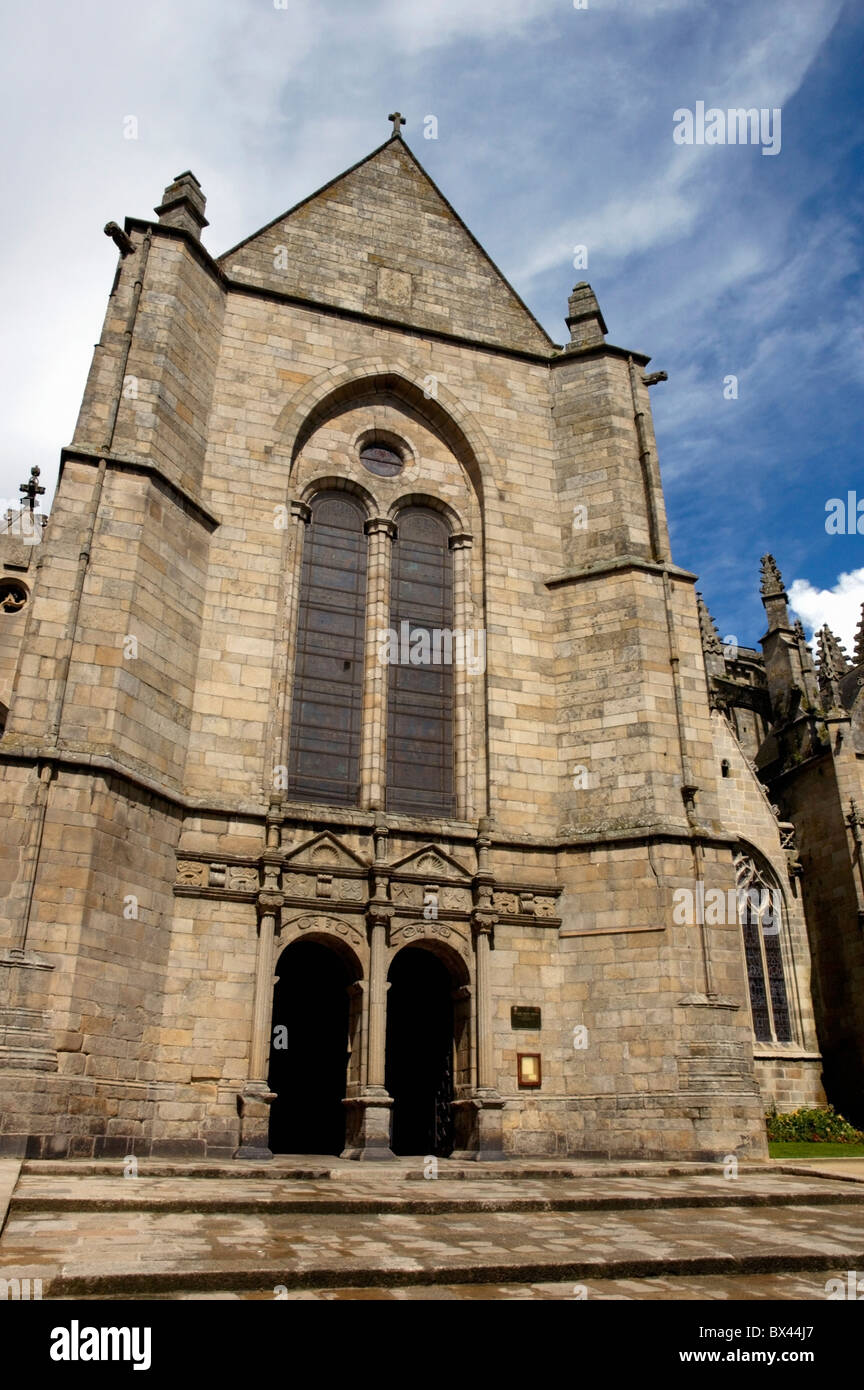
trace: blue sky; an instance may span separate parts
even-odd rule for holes
[[[120,11],[106,0],[49,1],[8,11],[0,29],[0,100],[7,133],[2,156],[6,214],[0,276],[5,311],[0,329],[6,447],[0,460],[0,498],[12,498],[34,462],[52,488],[61,447],[70,438],[114,270],[116,250],[101,232],[106,220],[149,215],[172,176],[191,166],[208,196],[207,247],[217,255],[371,150],[388,136],[387,111],[405,112],[407,142],[556,341],[564,341],[567,294],[579,278],[592,282],[615,344],[646,351],[670,379],[651,393],[676,562],[695,571],[722,634],[753,645],[764,630],[758,594],[759,556],[773,550],[807,629],[827,619],[850,644],[864,592],[864,538],[825,533],[826,501],[854,490],[864,500],[860,431],[864,362],[862,270],[864,7],[839,0],[590,0],[578,11],[569,0],[312,0],[156,0]],[[674,111],[705,106],[781,108],[782,146],[776,157],[744,145],[678,146],[672,139]],[[573,247],[588,246],[588,269],[573,269]],[[438,140],[423,139],[424,116],[438,117]],[[738,377],[738,399],[723,399],[724,378]],[[138,139],[123,138],[128,115],[138,118]]]

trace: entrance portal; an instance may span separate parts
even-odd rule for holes
[[[316,941],[302,940],[287,947],[279,958],[274,996],[269,1077],[269,1089],[277,1094],[271,1106],[269,1146],[274,1153],[339,1154],[344,1147],[345,1129],[344,1101],[348,1058],[349,1014],[348,987],[353,976],[338,953]]]
[[[448,1155],[453,1147],[453,982],[447,968],[427,949],[415,946],[402,948],[390,966],[387,1010],[386,1087],[393,1100],[392,1150],[397,1155]]]

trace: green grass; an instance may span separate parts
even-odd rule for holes
[[[864,1158],[864,1144],[820,1142],[772,1142],[768,1143],[770,1158],[828,1158],[849,1157]]]

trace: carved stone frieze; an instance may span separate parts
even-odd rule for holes
[[[510,892],[495,892],[493,895],[493,905],[496,911],[505,914],[518,914],[520,910],[519,899],[517,894]]]
[[[422,884],[392,882],[390,892],[391,900],[401,906],[420,906],[423,902],[423,888]]]
[[[231,865],[228,869],[228,887],[233,891],[256,892],[259,886],[259,875],[257,869],[251,866]]]
[[[447,943],[467,958],[470,954],[470,945],[468,937],[454,923],[432,920],[419,920],[398,924],[391,930],[390,937],[391,946],[396,947],[412,941],[424,939],[441,941]]]
[[[209,875],[209,865],[205,863],[192,861],[179,861],[177,867],[177,883],[189,886],[204,886],[208,883]]]
[[[309,914],[285,922],[282,931],[283,938],[296,930],[306,935],[313,932],[340,937],[355,946],[362,947],[365,943],[365,935],[355,923],[348,919],[319,915]]]

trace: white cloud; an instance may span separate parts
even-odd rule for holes
[[[120,30],[108,0],[77,0],[76,6],[7,6],[0,58],[0,110],[14,136],[3,148],[3,186],[11,216],[1,268],[0,380],[4,386],[6,452],[0,460],[0,495],[13,492],[35,462],[51,487],[59,448],[71,435],[117,256],[100,231],[106,220],[149,215],[166,183],[191,166],[208,196],[207,248],[217,255],[358,159],[387,137],[386,112],[399,106],[409,118],[406,136],[468,222],[511,276],[522,295],[549,291],[553,338],[561,338],[567,291],[575,279],[592,278],[596,264],[626,290],[614,321],[598,283],[614,341],[662,345],[673,309],[681,334],[705,344],[727,328],[732,304],[715,316],[711,302],[770,268],[781,215],[739,225],[749,193],[735,182],[742,166],[709,149],[677,150],[672,143],[672,110],[702,97],[722,104],[778,104],[796,91],[836,17],[839,0],[814,0],[778,20],[775,0],[754,0],[741,12],[698,0],[592,0],[582,14],[567,0],[370,0],[360,7],[355,0],[291,0],[284,11],[268,0],[157,0],[128,12]],[[846,367],[864,374],[864,347],[851,341],[857,307],[849,294],[849,331],[841,340]],[[418,132],[425,111],[440,113],[443,136],[427,149]],[[588,276],[572,267],[572,246],[585,242],[592,257]],[[140,140],[124,140],[121,121],[130,112],[141,118]],[[821,277],[837,259],[809,246]],[[646,257],[630,287],[626,258]],[[782,228],[793,224],[798,208],[782,207]],[[760,178],[782,161],[760,160]],[[808,279],[787,274],[784,288]],[[740,211],[722,221],[724,205]]]
[[[790,605],[802,621],[809,635],[827,624],[851,654],[854,649],[856,633],[864,600],[864,568],[840,574],[832,589],[818,589],[806,579],[795,579],[788,590]]]
[[[387,0],[378,12],[377,23],[381,25],[387,41],[405,52],[415,53],[446,45],[457,40],[480,38],[487,42],[507,38],[523,31],[545,15],[553,15],[558,8],[557,0],[473,0],[467,5],[464,0],[437,0],[433,3],[406,4],[404,0]]]

